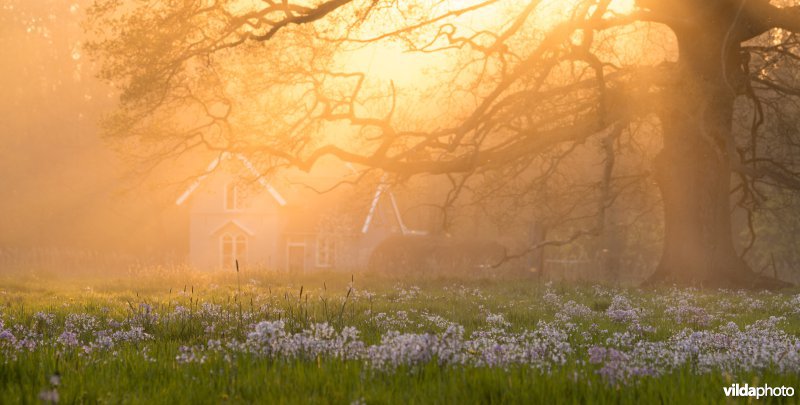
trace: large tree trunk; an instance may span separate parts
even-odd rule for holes
[[[664,207],[665,235],[662,257],[655,276],[657,280],[688,284],[710,286],[733,286],[746,284],[752,277],[746,263],[737,256],[733,243],[730,215],[730,164],[728,155],[713,129],[708,115],[715,114],[727,109],[727,103],[708,99],[710,95],[695,94],[696,98],[690,101],[677,93],[671,107],[662,116],[662,125],[664,133],[664,147],[656,161],[656,178],[662,195]],[[685,109],[693,105],[695,100],[703,102],[693,111]]]
[[[664,207],[665,235],[661,261],[650,282],[663,282],[710,287],[739,287],[762,288],[780,287],[781,283],[757,276],[737,254],[732,237],[730,194],[731,184],[731,156],[734,149],[732,133],[732,121],[736,81],[742,79],[738,61],[739,44],[729,46],[730,52],[723,53],[726,31],[708,25],[690,32],[676,31],[679,43],[680,55],[678,77],[665,98],[660,115],[665,143],[656,161],[656,180],[662,194]]]

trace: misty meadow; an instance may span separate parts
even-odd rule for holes
[[[292,280],[285,278],[250,278],[238,283],[234,277],[200,277],[177,273],[169,276],[166,281],[190,280],[192,284],[165,290],[162,275],[142,274],[134,281],[109,280],[81,290],[78,286],[43,288],[35,284],[14,284],[1,292],[3,318],[0,330],[2,402],[63,402],[200,403],[238,402],[335,403],[484,402],[551,403],[559,401],[593,403],[716,403],[724,401],[722,389],[734,383],[794,387],[800,382],[800,295],[666,288],[645,292],[615,287],[489,281],[455,282],[442,280],[408,284],[384,278],[353,279],[332,273]],[[792,399],[766,397],[763,401]]]
[[[0,0],[0,192],[0,403],[647,403],[794,402],[800,385],[800,93],[800,4],[795,0],[151,0]]]

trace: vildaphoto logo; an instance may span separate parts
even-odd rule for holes
[[[762,386],[750,386],[747,384],[742,385],[734,384],[729,387],[723,387],[724,394],[728,397],[754,397],[758,399],[765,396],[782,397],[790,397],[794,396],[794,388],[782,386],[778,387],[771,387],[766,384]]]

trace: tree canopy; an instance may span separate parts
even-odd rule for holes
[[[480,183],[495,196],[512,192],[519,199],[542,200],[546,186],[566,182],[591,186],[592,201],[578,197],[579,212],[596,217],[594,224],[554,244],[597,233],[607,221],[606,211],[624,192],[658,183],[665,222],[663,255],[652,280],[694,284],[774,287],[782,284],[754,274],[732,243],[731,201],[752,212],[760,207],[770,189],[799,189],[797,114],[800,8],[794,1],[740,0],[534,0],[526,1],[482,0],[177,1],[101,1],[94,4],[87,27],[95,39],[87,47],[102,64],[101,76],[121,90],[119,109],[107,121],[108,132],[153,165],[193,151],[246,153],[266,171],[283,165],[308,169],[326,155],[407,178],[423,174],[447,175],[455,196],[467,185]],[[576,170],[575,160],[596,163]],[[572,175],[565,175],[563,166],[572,164]],[[531,210],[544,210],[541,200]]]

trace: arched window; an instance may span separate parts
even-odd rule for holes
[[[244,266],[247,260],[247,239],[245,235],[238,235],[235,239],[234,259],[238,260],[240,267]]]
[[[236,262],[238,260],[240,268],[243,267],[247,260],[248,244],[247,236],[243,234],[233,235],[226,233],[220,237],[221,263],[221,267],[226,270],[235,270]]]
[[[221,267],[224,269],[232,269],[234,264],[235,256],[235,251],[234,240],[232,236],[226,233],[222,235],[220,240],[221,246]]]
[[[316,261],[318,267],[332,267],[335,265],[336,257],[336,246],[335,239],[331,236],[319,236],[317,240],[317,257]]]

